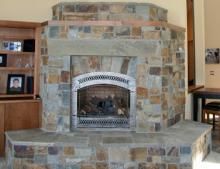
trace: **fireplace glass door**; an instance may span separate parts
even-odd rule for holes
[[[79,126],[84,127],[106,127],[111,127],[109,128],[116,127],[129,127],[129,120],[130,98],[130,92],[129,90],[119,86],[103,84],[98,84],[100,85],[94,85],[85,87],[78,90],[77,98],[78,102],[77,108],[78,124]]]

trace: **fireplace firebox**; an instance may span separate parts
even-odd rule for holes
[[[108,128],[115,129],[125,129],[130,130],[134,129],[135,125],[136,89],[135,79],[129,76],[123,74],[111,72],[91,72],[74,77],[72,81],[72,129],[81,128],[94,129],[98,129],[100,128],[104,129]]]

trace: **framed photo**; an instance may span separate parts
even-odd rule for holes
[[[7,54],[0,54],[0,67],[6,67],[7,63]]]
[[[25,76],[24,74],[8,74],[7,87],[7,94],[23,94],[24,92]]]
[[[205,63],[208,64],[219,64],[220,62],[220,49],[218,48],[207,48],[205,52]]]
[[[22,51],[22,42],[20,41],[3,41],[2,49],[4,50],[15,51]]]

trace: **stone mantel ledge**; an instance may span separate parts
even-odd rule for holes
[[[140,26],[163,27],[168,28],[175,31],[181,32],[185,32],[186,30],[185,28],[169,23],[162,21],[148,21],[130,20],[110,21],[108,20],[90,21],[79,20],[77,21],[62,21],[50,20],[52,21],[47,21],[42,23],[42,26],[80,26],[127,26],[142,27]]]

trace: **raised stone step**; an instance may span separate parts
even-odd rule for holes
[[[91,131],[68,133],[54,133],[46,132],[40,129],[16,131],[6,132],[6,141],[7,145],[6,149],[7,157],[7,165],[8,169],[14,169],[16,167],[20,168],[24,167],[28,168],[39,167],[42,169],[49,167],[62,169],[65,168],[84,169],[88,168],[95,169],[137,169],[151,167],[157,167],[161,169],[169,169],[173,167],[180,169],[196,169],[196,168],[211,150],[211,126],[199,123],[188,121],[182,121],[160,133],[146,133],[124,132],[117,131],[111,132],[104,131],[102,132],[91,132]]]
[[[158,6],[148,3],[118,3],[114,2],[110,3],[99,2],[87,3],[89,2],[84,3],[78,2],[63,2],[53,6],[53,19],[56,20],[110,20],[114,21],[121,20],[132,20],[155,21],[162,21],[167,22],[167,10]]]

